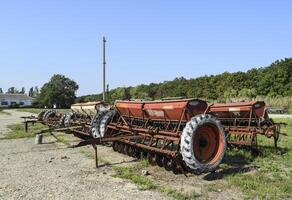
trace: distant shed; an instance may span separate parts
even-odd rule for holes
[[[35,98],[30,97],[25,94],[0,94],[0,107],[4,107],[17,106],[17,105],[21,107],[30,106],[31,106],[34,99]]]

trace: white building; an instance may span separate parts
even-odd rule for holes
[[[24,94],[0,94],[0,107],[4,107],[15,106],[17,105],[21,107],[30,106],[32,105],[32,101],[35,99]]]

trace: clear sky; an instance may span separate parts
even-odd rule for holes
[[[163,1],[155,0],[140,1],[116,0],[93,1],[83,0],[55,0],[17,1],[11,0],[7,1],[1,0],[0,6],[0,86],[6,91],[8,87],[13,86],[19,87],[42,86],[55,73],[63,74],[76,81],[79,85],[78,95],[101,92],[102,86],[101,74],[102,64],[102,36],[105,35],[107,39],[107,80],[111,89],[120,86],[134,86],[142,83],[159,82],[181,76],[188,78],[220,73],[226,71],[232,72],[241,70],[245,71],[253,67],[265,66],[278,59],[292,56],[292,0],[229,0],[199,1],[167,0]]]

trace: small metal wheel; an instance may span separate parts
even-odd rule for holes
[[[128,144],[124,144],[124,149],[123,147],[122,152],[123,154],[127,154],[129,146]]]
[[[163,156],[159,155],[160,154],[156,154],[156,162],[159,167],[163,167],[164,166],[163,161]]]
[[[112,146],[114,151],[118,151],[118,142],[113,142],[113,145]]]
[[[141,150],[139,148],[135,147],[134,148],[134,153],[133,154],[135,158],[140,159],[141,154]]]
[[[118,146],[117,150],[119,153],[123,153],[124,145],[125,144],[119,143],[118,142]]]
[[[148,152],[147,158],[150,165],[156,165],[156,157],[154,153]]]
[[[170,162],[171,162],[171,169],[174,174],[179,174],[180,172],[179,166],[177,164],[172,158]]]
[[[172,169],[172,164],[171,159],[170,159],[167,157],[163,157],[163,163],[164,167],[167,171],[171,171]]]
[[[134,148],[133,147],[129,145],[126,153],[127,153],[128,156],[134,156]]]

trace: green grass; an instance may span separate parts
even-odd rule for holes
[[[86,156],[86,157],[90,159],[94,159],[94,153],[91,151],[87,151],[83,149],[80,151],[80,152]],[[104,164],[105,165],[110,165],[111,163],[110,161],[103,157],[99,156],[98,157],[98,161]]]
[[[164,186],[162,186],[157,182],[153,179],[150,178],[146,176],[140,175],[142,169],[146,169],[144,168],[148,166],[148,164],[147,160],[141,160],[140,162],[134,165],[128,166],[117,166],[112,168],[116,171],[116,174],[112,176],[124,179],[126,179],[138,185],[141,190],[155,190],[166,194],[171,197],[175,199],[181,200],[194,199],[195,199],[199,196],[193,191],[192,193],[188,194],[183,193],[177,190],[170,187]]]
[[[30,125],[27,133],[26,131],[25,133],[24,124],[20,123],[22,124],[14,124],[6,126],[11,130],[1,139],[11,139],[26,138],[35,137],[36,133],[42,130],[44,130],[48,128],[48,127],[39,123],[37,123],[34,125]],[[66,139],[67,138],[63,135],[57,135],[55,137],[57,141],[58,142],[68,145],[71,143]],[[49,135],[49,133],[44,133],[44,135]]]
[[[241,190],[243,195],[249,199],[253,198],[258,199],[279,199],[292,198],[292,119],[275,119],[276,122],[284,122],[288,124],[287,126],[282,128],[282,132],[287,134],[287,136],[281,135],[278,145],[279,149],[277,150],[273,148],[273,139],[269,139],[263,136],[259,136],[258,139],[260,154],[257,156],[252,155],[250,150],[237,148],[228,149],[223,163],[220,166],[220,170],[212,175],[215,181],[217,176],[224,180],[219,182],[214,181],[212,184],[207,187],[209,192],[223,190],[227,188],[236,188]],[[162,192],[176,199],[194,199],[199,196],[195,193],[186,194],[182,192],[172,188],[160,185],[157,180],[148,176],[141,175],[141,170],[146,168],[148,166],[148,162],[144,160],[136,164],[128,166],[117,166],[113,168],[116,173],[114,176],[128,180],[138,185],[143,190],[153,190]],[[8,125],[8,127],[12,130],[5,135],[5,139],[12,139],[28,137],[34,137],[36,132],[47,127],[40,124],[35,124],[34,126],[30,126],[28,133],[24,132],[24,124]],[[82,150],[82,153],[89,158],[94,159],[93,153],[88,151]],[[99,161],[106,165],[110,165],[110,163],[107,159],[99,157]],[[58,136],[58,141],[66,144],[68,143],[64,137]]]
[[[222,172],[223,176],[226,181],[226,184],[221,186],[223,190],[226,187],[236,187],[240,189],[247,198],[266,199],[275,199],[292,198],[292,154],[291,150],[292,146],[292,119],[276,119],[275,122],[284,122],[288,124],[288,126],[283,128],[281,132],[285,132],[289,136],[280,136],[280,140],[278,144],[279,148],[278,150],[273,148],[273,139],[269,139],[265,137],[260,136],[258,141],[259,145],[260,155],[256,156],[251,155],[250,150],[238,149],[234,149],[228,150],[225,159],[225,163],[221,165]]]
[[[55,136],[55,137],[57,141],[58,142],[62,143],[66,145],[70,145],[70,143],[66,138],[64,135],[59,135]]]
[[[29,128],[28,132],[25,132],[24,125],[23,123],[20,124],[14,124],[6,126],[11,130],[6,134],[5,133],[4,139],[14,139],[21,138],[34,137],[36,132],[41,131],[39,130],[45,129],[48,127],[41,124],[37,123],[34,125],[30,125]]]
[[[39,114],[41,111],[46,110],[48,109],[34,108],[18,108],[17,111],[24,112],[28,112],[34,114]],[[55,110],[62,113],[66,113],[70,111],[70,109],[57,109]]]

